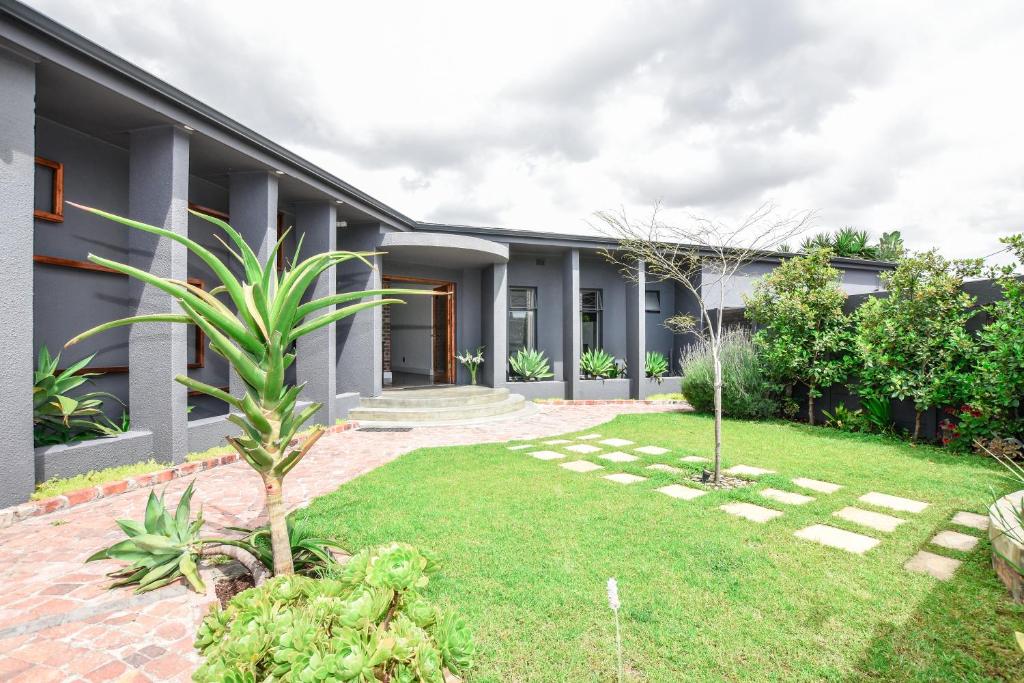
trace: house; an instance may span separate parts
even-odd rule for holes
[[[226,406],[204,396],[192,396],[172,378],[182,372],[212,385],[237,389],[222,358],[206,351],[203,335],[176,325],[125,327],[88,340],[65,353],[64,364],[95,353],[96,389],[110,392],[130,407],[131,429],[120,437],[33,450],[30,396],[35,355],[42,344],[55,352],[75,334],[98,323],[134,313],[174,311],[170,298],[86,261],[89,252],[206,288],[213,275],[176,242],[133,231],[65,205],[71,200],[161,226],[190,237],[226,257],[210,224],[187,213],[189,207],[230,221],[263,257],[289,226],[284,253],[292,253],[297,235],[304,236],[304,253],[333,249],[383,252],[371,257],[376,268],[348,265],[324,276],[316,293],[396,286],[437,290],[447,296],[411,298],[408,306],[368,310],[302,339],[291,379],[306,382],[305,398],[324,404],[315,421],[331,425],[367,397],[379,396],[387,385],[466,383],[468,375],[454,361],[456,349],[487,347],[482,382],[498,389],[508,384],[506,357],[521,346],[543,349],[551,360],[553,380],[515,387],[529,398],[642,397],[647,390],[638,371],[625,380],[591,384],[579,379],[580,350],[601,347],[632,368],[642,368],[644,351],[657,350],[674,360],[687,340],[664,329],[664,318],[693,309],[694,301],[670,283],[628,284],[598,252],[615,244],[601,238],[418,222],[22,4],[0,0],[0,220],[5,244],[0,253],[0,309],[4,333],[0,402],[0,508],[25,500],[38,480],[149,458],[180,462],[187,453],[219,443],[234,429],[225,419]],[[851,293],[877,290],[880,264],[842,260],[845,284]],[[766,257],[730,288],[727,299],[735,306],[752,278],[771,269],[778,260]],[[109,400],[106,409],[116,418],[124,406]]]

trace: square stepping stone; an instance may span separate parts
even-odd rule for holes
[[[911,572],[927,574],[938,580],[946,581],[952,578],[961,561],[921,550],[904,564],[904,569]]]
[[[670,465],[658,463],[647,466],[647,469],[659,471],[671,474],[680,474],[684,473],[684,470]]]
[[[631,445],[635,442],[619,438],[610,438],[601,441],[600,443],[608,446],[617,447],[622,447]]]
[[[656,491],[677,499],[687,500],[691,500],[704,495],[706,491],[688,487],[677,484],[673,484],[656,489]]]
[[[552,460],[564,458],[566,455],[552,451],[542,450],[540,451],[536,451],[529,453],[533,457],[542,460]]]
[[[821,524],[816,524],[794,532],[796,537],[857,554],[862,554],[878,545],[881,541],[871,537]]]
[[[840,490],[842,486],[833,483],[806,478],[794,478],[791,482],[800,487],[822,493],[830,494]]]
[[[511,451],[516,451],[530,448],[534,448],[535,446],[531,444],[521,444],[523,445],[509,446],[507,449]]]
[[[638,448],[634,449],[635,452],[642,453],[648,455],[653,455],[655,456],[664,454],[670,451],[667,449],[655,446],[645,446]]]
[[[567,439],[554,439],[541,442],[546,445],[560,445],[565,444],[572,443],[572,441]]]
[[[951,523],[980,530],[987,530],[989,526],[989,520],[988,516],[964,511],[959,511],[952,518]]]
[[[783,515],[783,512],[744,502],[736,502],[727,504],[721,506],[720,509],[732,515],[738,516],[757,523],[764,523],[772,519]]]
[[[690,455],[692,456],[685,456],[679,459],[683,462],[694,463],[703,463],[710,462],[710,459],[705,457]]]
[[[576,440],[589,440],[601,438],[601,435],[596,433],[592,433],[576,437]]]
[[[583,454],[599,452],[601,449],[597,447],[587,444],[577,444],[565,447],[565,450],[577,453],[581,453]]]
[[[613,462],[630,462],[638,460],[638,457],[619,451],[613,451],[597,456],[603,459]]]
[[[895,530],[897,526],[905,522],[907,520],[881,513],[869,511],[850,506],[848,506],[832,514],[841,519],[879,531],[887,532],[891,532]]]
[[[647,478],[627,473],[617,473],[613,474],[603,476],[607,480],[622,484],[630,484],[645,481]]]
[[[785,504],[796,505],[802,505],[814,501],[813,497],[791,492],[770,488],[766,488],[760,492],[762,496]]]
[[[572,462],[560,463],[559,466],[561,467],[574,472],[584,473],[602,469],[603,467],[589,461],[583,460],[570,461]]]
[[[929,503],[890,495],[876,492],[870,492],[857,499],[863,502],[880,507],[883,507],[898,511],[916,513],[920,513],[928,507]]]
[[[935,545],[952,550],[963,551],[972,551],[979,541],[977,537],[955,531],[947,530],[940,532],[933,537],[930,542]]]
[[[765,469],[757,467],[744,465],[740,464],[721,471],[727,474],[736,476],[740,475],[755,476],[759,476],[767,474],[775,474],[774,470]]]

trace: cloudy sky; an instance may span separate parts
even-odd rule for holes
[[[693,214],[735,221],[769,198],[787,210],[816,209],[820,229],[851,225],[877,232],[900,228],[912,248],[940,247],[948,256],[983,256],[998,249],[997,237],[1024,229],[1024,96],[1019,69],[1024,62],[1024,2],[976,2],[669,1],[553,0],[515,2],[261,2],[250,0],[29,0],[34,7],[417,219],[560,232],[588,232],[593,211],[623,207],[640,216],[659,200],[672,217]]]

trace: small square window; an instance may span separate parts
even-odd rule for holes
[[[645,309],[647,313],[661,313],[660,291],[656,290],[646,290],[645,295]]]

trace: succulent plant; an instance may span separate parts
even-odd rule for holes
[[[646,376],[656,379],[660,383],[663,376],[667,374],[669,370],[669,365],[668,361],[664,355],[658,352],[648,351],[645,355],[645,372]]]
[[[116,396],[106,392],[87,392],[75,397],[68,394],[101,373],[85,372],[85,368],[91,363],[95,354],[83,358],[62,371],[57,371],[61,355],[51,356],[45,345],[40,348],[34,376],[33,397],[33,429],[35,447],[66,443],[81,439],[102,436],[112,436],[124,431],[106,417],[101,410],[105,399],[121,402]]]
[[[532,349],[522,348],[515,354],[509,357],[509,365],[515,375],[526,381],[534,381],[555,376],[550,370],[550,363],[542,351]]]
[[[614,357],[606,352],[602,349],[589,349],[580,356],[580,369],[587,376],[598,378],[608,378],[616,376],[617,372],[617,366]]]

